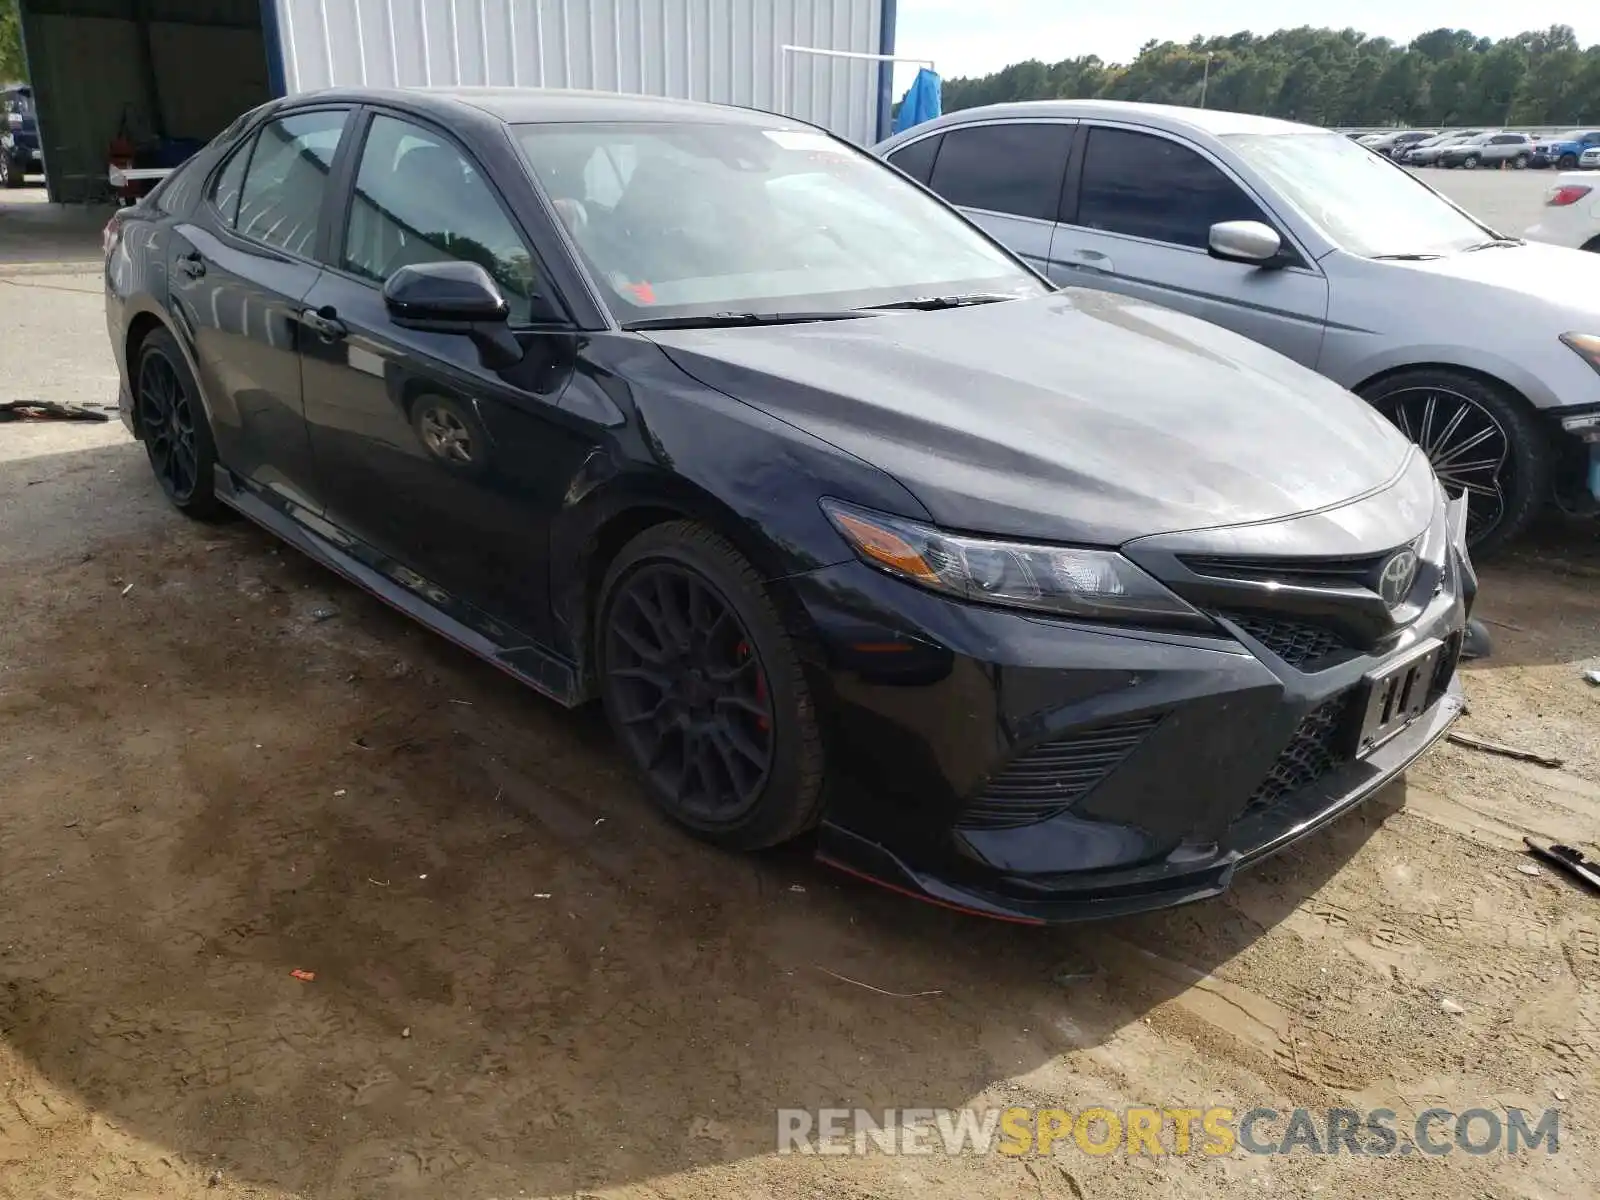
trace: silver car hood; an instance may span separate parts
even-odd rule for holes
[[[1454,254],[1441,259],[1387,264],[1441,277],[1448,282],[1476,284],[1525,297],[1559,308],[1591,313],[1600,318],[1600,255],[1538,243],[1525,243]]]

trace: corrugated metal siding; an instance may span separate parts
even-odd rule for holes
[[[870,54],[880,53],[884,0],[268,0],[276,5],[287,91],[298,92],[334,85],[409,86],[520,86],[599,89],[690,98],[784,112],[821,125],[863,144],[877,140],[880,66],[875,62],[792,54],[784,65],[779,47],[789,44]]]

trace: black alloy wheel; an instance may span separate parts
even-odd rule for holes
[[[1500,547],[1524,529],[1547,494],[1549,471],[1545,443],[1519,399],[1484,379],[1448,371],[1420,370],[1400,373],[1365,393],[1366,398],[1427,454],[1439,479],[1450,496],[1468,496],[1467,533],[1473,551],[1485,554]]]
[[[171,335],[162,329],[151,333],[139,349],[135,382],[135,419],[154,474],[171,502],[187,514],[207,520],[224,512],[213,491],[214,445],[195,383]]]
[[[821,807],[822,753],[815,714],[794,644],[757,572],[725,539],[695,523],[673,522],[647,530],[624,548],[608,574],[596,638],[601,689],[610,723],[660,806],[673,818],[701,836],[732,848],[753,849],[789,840],[814,824]]]

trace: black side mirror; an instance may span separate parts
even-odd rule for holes
[[[478,348],[485,366],[500,371],[518,363],[523,357],[523,349],[507,325],[509,308],[497,284],[480,264],[464,261],[444,261],[403,266],[386,279],[382,294],[391,319],[397,326],[421,331],[469,336]]]

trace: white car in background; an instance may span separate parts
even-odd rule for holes
[[[1560,174],[1547,192],[1540,220],[1525,231],[1524,236],[1531,240],[1594,252],[1600,252],[1600,176],[1579,171],[1568,171]]]
[[[1593,146],[1583,151],[1580,157],[1579,163],[1580,169],[1589,170],[1600,169],[1600,146]]]

